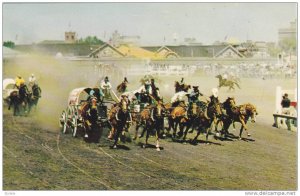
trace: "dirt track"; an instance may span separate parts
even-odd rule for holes
[[[15,77],[16,70],[25,77],[34,72],[39,78],[39,82],[43,90],[42,98],[37,113],[29,117],[13,117],[4,105],[3,110],[3,190],[104,190],[108,189],[127,190],[269,190],[297,190],[297,133],[271,127],[275,90],[269,87],[277,83],[285,87],[296,86],[295,80],[277,81],[273,80],[264,82],[251,79],[242,79],[242,89],[232,93],[239,103],[251,102],[256,104],[260,113],[256,124],[248,124],[252,134],[251,140],[235,140],[221,141],[209,136],[210,146],[200,141],[197,145],[177,143],[168,139],[162,140],[161,145],[164,149],[158,153],[154,148],[142,149],[139,144],[145,140],[122,144],[125,147],[117,150],[110,149],[111,142],[105,139],[108,130],[105,130],[99,144],[84,142],[82,138],[72,138],[70,134],[65,135],[60,133],[58,122],[59,115],[66,106],[66,102],[69,91],[77,87],[93,85],[95,80],[89,79],[83,73],[89,74],[89,68],[80,66],[70,69],[65,63],[49,59],[35,57],[21,62],[16,61],[5,63],[3,73],[5,77]],[[200,90],[206,94],[216,85],[216,78],[193,77],[186,80],[200,85]],[[220,90],[220,99],[223,100],[229,94],[224,90]],[[165,79],[164,83],[174,84],[170,79]],[[136,84],[137,79],[132,79],[131,84]],[[238,131],[231,131],[234,135],[238,135]],[[162,89],[162,95],[167,92]],[[205,138],[201,135],[200,140]],[[155,140],[151,138],[152,144]]]

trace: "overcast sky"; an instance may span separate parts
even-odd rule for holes
[[[291,21],[294,21],[297,17],[297,7],[296,3],[3,3],[3,41],[11,40],[16,42],[16,44],[38,42],[44,40],[63,40],[65,31],[72,30],[77,32],[79,38],[94,35],[107,42],[113,31],[117,30],[122,35],[133,36],[137,35],[141,37],[141,44],[146,45],[152,45],[163,44],[165,39],[165,43],[174,43],[174,38],[177,38],[177,43],[181,43],[187,37],[195,37],[199,43],[210,44],[217,40],[224,41],[225,38],[234,37],[242,41],[248,40],[261,41],[272,41],[277,42],[279,28],[289,27]]]

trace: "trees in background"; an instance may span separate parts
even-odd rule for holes
[[[3,44],[3,46],[10,48],[12,48],[12,50],[15,46],[15,43],[11,41],[4,41]]]
[[[80,38],[78,41],[78,43],[80,43],[92,44],[99,45],[97,44],[101,45],[105,43],[101,40],[96,37],[98,36],[88,36],[85,38]]]

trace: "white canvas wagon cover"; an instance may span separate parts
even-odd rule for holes
[[[70,105],[79,105],[81,100],[87,100],[88,96],[89,96],[89,92],[91,89],[92,88],[82,87],[81,88],[77,88],[72,90],[69,94],[68,103]]]
[[[8,79],[4,79],[3,82],[3,90],[6,89],[13,89],[15,84],[15,80],[10,78],[6,78]]]

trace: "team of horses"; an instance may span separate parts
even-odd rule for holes
[[[38,84],[34,84],[30,90],[26,84],[22,84],[19,88],[11,92],[8,98],[8,109],[10,110],[11,107],[13,107],[13,114],[14,116],[21,115],[26,115],[30,113],[32,109],[36,110],[37,105],[39,100],[41,96],[42,91]]]
[[[176,104],[164,103],[162,99],[158,99],[148,94],[146,103],[152,103],[147,105],[140,111],[133,111],[134,106],[127,96],[122,96],[119,103],[114,104],[110,109],[107,115],[107,120],[110,130],[108,138],[114,140],[112,148],[117,148],[119,137],[129,130],[132,125],[135,125],[135,132],[134,141],[138,136],[138,132],[142,127],[142,131],[139,137],[142,138],[146,132],[144,148],[148,146],[150,134],[154,136],[156,140],[155,147],[159,152],[160,148],[159,140],[168,135],[175,139],[181,138],[185,142],[188,134],[196,130],[197,132],[191,142],[197,142],[197,139],[201,133],[205,133],[206,142],[214,126],[216,133],[220,133],[226,138],[229,134],[229,128],[232,123],[234,127],[236,122],[242,123],[239,136],[240,140],[244,129],[250,137],[247,125],[248,120],[255,122],[255,118],[258,113],[254,105],[249,103],[241,105],[236,105],[234,98],[229,97],[222,103],[210,101],[202,101],[187,103],[180,101]],[[13,115],[19,115],[23,112],[29,113],[34,106],[36,108],[38,101],[41,96],[41,88],[35,83],[29,91],[27,85],[23,84],[19,89],[12,92],[9,97],[9,110],[13,105]],[[99,126],[99,109],[98,107],[100,98],[96,97],[91,97],[82,107],[79,111],[83,121],[84,130],[86,135],[92,130],[94,126]],[[175,81],[175,92],[188,92],[192,85],[181,84]],[[221,76],[217,76],[220,80],[219,87],[228,85],[231,90],[234,84],[239,87],[237,83],[233,81],[224,81]],[[127,88],[127,83],[123,82],[117,88],[118,92],[124,92]],[[167,121],[169,126],[165,128],[165,121]],[[218,130],[218,125],[221,125],[221,130]],[[187,97],[190,94],[186,93]]]
[[[181,138],[185,142],[188,134],[195,130],[197,131],[196,135],[191,142],[197,142],[197,139],[202,132],[206,135],[206,142],[208,142],[208,137],[211,133],[214,126],[215,128],[215,132],[225,137],[229,136],[229,132],[228,130],[231,124],[238,122],[242,125],[240,130],[239,139],[242,139],[243,130],[247,131],[247,136],[251,137],[246,124],[250,118],[253,123],[256,120],[257,110],[255,106],[249,103],[241,105],[236,105],[234,98],[228,97],[223,103],[206,101],[200,101],[196,103],[191,103],[187,104],[182,101],[175,105],[170,103],[164,103],[162,99],[155,100],[152,96],[149,97],[153,100],[153,104],[147,106],[138,112],[132,111],[129,107],[133,108],[127,98],[121,99],[120,103],[113,106],[108,115],[108,120],[111,125],[111,130],[108,138],[114,140],[113,148],[117,148],[118,139],[120,135],[126,131],[128,131],[130,126],[135,125],[135,130],[134,141],[138,136],[138,132],[142,127],[142,131],[139,137],[142,138],[146,132],[145,144],[142,145],[147,148],[150,135],[154,135],[156,143],[155,146],[158,151],[160,150],[159,140],[164,136],[168,135],[175,139]],[[179,82],[175,82],[175,91],[177,92],[183,91],[187,92],[192,86],[188,85],[180,86]],[[165,120],[168,121],[169,126],[165,128]],[[221,129],[217,130],[220,123]],[[178,128],[179,128],[179,132],[177,133]]]

